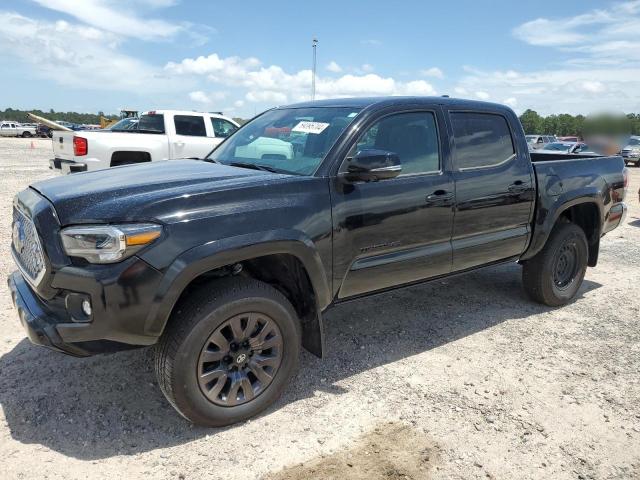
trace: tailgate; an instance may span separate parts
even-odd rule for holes
[[[54,157],[59,159],[70,160],[74,160],[73,147],[73,140],[74,132],[64,131],[53,131],[53,136],[52,137]]]

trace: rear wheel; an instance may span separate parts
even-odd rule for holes
[[[578,226],[572,223],[561,223],[554,228],[545,246],[536,256],[524,263],[523,270],[523,281],[525,289],[531,298],[536,301],[551,306],[560,306],[569,302],[575,295],[582,284],[586,271],[588,259],[588,244],[583,230]]]
[[[271,405],[283,392],[297,366],[300,347],[299,321],[291,304],[280,292],[267,284],[250,279],[232,278],[217,281],[206,285],[181,301],[177,307],[163,336],[156,348],[156,374],[163,393],[180,414],[193,423],[210,426],[223,426],[250,418]]]
[[[30,132],[26,131],[25,130],[22,134],[23,139],[24,138],[28,138],[32,136],[32,134]]]

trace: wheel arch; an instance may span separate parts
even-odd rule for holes
[[[281,231],[261,234],[259,239],[254,235],[245,235],[208,243],[192,249],[179,256],[168,269],[159,287],[145,324],[145,331],[152,335],[160,336],[164,330],[174,307],[182,296],[188,294],[191,288],[209,280],[231,275],[245,275],[265,282],[280,290],[291,302],[302,320],[303,346],[312,353],[321,357],[324,350],[324,337],[321,313],[331,302],[330,289],[327,282],[328,278],[320,257],[311,240],[305,238],[297,232]]]
[[[527,260],[533,257],[543,248],[555,226],[561,221],[569,221],[581,227],[585,233],[589,248],[588,266],[592,267],[596,266],[599,253],[599,247],[604,217],[602,204],[593,196],[586,196],[573,199],[560,205],[552,213],[548,212],[543,222],[534,226],[533,238],[529,248],[521,260]]]

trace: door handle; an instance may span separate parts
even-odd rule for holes
[[[514,193],[522,193],[530,189],[530,184],[526,183],[521,180],[517,180],[512,184],[508,187],[509,192]]]
[[[433,206],[438,205],[445,206],[449,205],[451,200],[454,198],[454,194],[445,190],[438,190],[431,194],[426,196],[426,203]]]

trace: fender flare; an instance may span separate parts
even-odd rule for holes
[[[553,209],[548,209],[541,222],[536,217],[536,222],[534,225],[533,234],[527,250],[520,260],[522,261],[529,260],[543,249],[556,223],[562,214],[574,206],[586,204],[594,204],[598,210],[598,215],[599,227],[598,238],[600,237],[604,223],[604,210],[599,192],[595,190],[589,192],[584,191],[577,197],[564,201],[561,195],[552,205]]]
[[[275,230],[231,237],[213,241],[190,249],[177,257],[167,269],[159,286],[145,322],[145,333],[154,336],[160,336],[176,303],[187,286],[196,278],[202,274],[221,267],[254,258],[275,254],[287,254],[295,256],[305,268],[312,286],[316,300],[317,320],[312,329],[316,339],[313,353],[322,355],[323,331],[321,313],[331,302],[331,292],[327,281],[328,277],[319,254],[312,240],[296,230]]]

